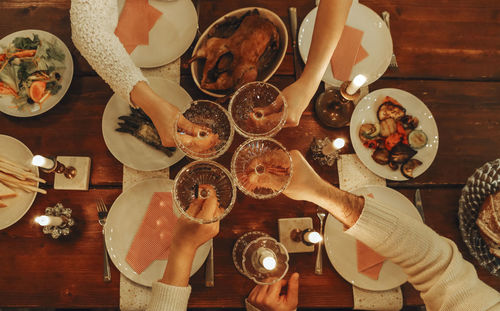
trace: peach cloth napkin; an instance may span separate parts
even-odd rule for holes
[[[334,78],[341,81],[349,81],[352,69],[354,65],[360,62],[368,56],[368,52],[361,46],[361,43],[364,32],[355,28],[345,25],[339,41],[331,59],[331,65]]]
[[[169,248],[172,240],[173,233],[177,219],[173,212],[172,205],[172,194],[169,192],[155,192],[153,195],[141,224],[134,238],[126,258],[127,263],[138,273],[142,273],[154,260],[168,259]]]
[[[162,14],[163,13],[150,5],[149,6],[148,0],[126,0],[124,7],[119,18],[118,24],[115,30],[115,33],[124,46],[129,55],[139,44],[146,45],[149,43],[149,32],[153,27]]]

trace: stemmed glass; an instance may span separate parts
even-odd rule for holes
[[[174,125],[174,139],[177,146],[190,157],[196,160],[207,160],[216,158],[223,154],[229,147],[233,139],[234,133],[234,129],[229,117],[228,112],[223,107],[216,103],[208,100],[198,100],[193,102],[189,108],[182,114],[178,115]]]
[[[232,97],[229,104],[229,114],[237,131],[243,136],[250,138],[253,137],[270,137],[279,132],[285,123],[287,115],[287,104],[285,98],[282,94],[279,89],[272,85],[264,82],[252,82],[244,85],[237,90]]]
[[[256,283],[262,285],[270,285],[282,279],[288,270],[288,253],[284,245],[278,242],[267,234],[259,231],[253,231],[244,234],[238,239],[233,248],[232,254],[233,262],[238,271]]]
[[[286,189],[290,181],[292,174],[292,162],[291,157],[287,150],[277,141],[271,138],[254,138],[248,140],[239,146],[233,156],[231,164],[231,172],[239,189],[245,194],[258,199],[268,199],[276,196]]]
[[[231,175],[228,170],[218,163],[211,161],[195,161],[183,167],[174,179],[173,194],[174,204],[181,214],[192,220],[202,223],[211,223],[219,220],[225,217],[231,210],[235,202],[236,196],[236,188]],[[197,198],[207,198],[211,189],[215,190],[219,206],[220,213],[216,214],[213,218],[208,219],[195,217],[189,213],[189,208],[192,202]]]

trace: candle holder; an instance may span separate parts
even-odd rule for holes
[[[75,226],[75,222],[72,216],[72,210],[69,208],[65,208],[61,203],[57,203],[54,207],[47,207],[45,210],[45,216],[53,216],[62,218],[62,223],[55,225],[47,225],[43,227],[42,232],[45,234],[50,235],[53,239],[57,239],[61,236],[68,236],[71,232],[71,227]]]
[[[65,175],[64,176],[69,179],[73,179],[76,176],[77,172],[76,168],[72,166],[66,166],[60,162],[54,157],[50,157],[50,159],[54,162],[54,166],[52,168],[48,169],[41,167],[40,168],[43,172],[48,173],[53,173]]]
[[[282,279],[288,271],[288,253],[284,245],[278,242],[267,234],[259,231],[253,231],[244,234],[236,241],[232,252],[233,262],[238,271],[256,283],[262,285],[270,285]]]
[[[354,109],[354,102],[360,97],[361,91],[359,88],[353,95],[347,93],[347,89],[351,81],[347,81],[342,84],[339,89],[327,89],[325,92],[321,93],[316,102],[315,107],[315,112],[320,122],[327,127],[340,128],[349,125],[350,120]]]
[[[323,166],[333,166],[340,156],[340,151],[344,146],[346,141],[341,138],[338,138],[333,141],[330,138],[326,137],[324,139],[320,139],[314,138],[311,144],[310,148],[312,155],[313,159],[319,162]]]

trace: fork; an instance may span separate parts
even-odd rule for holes
[[[390,61],[389,68],[397,70],[399,68],[396,59],[396,57],[393,50],[392,56]],[[382,17],[390,32],[390,16],[389,12],[385,11],[383,12],[382,13]]]
[[[108,213],[108,210],[104,202],[100,197],[96,202],[97,209],[98,215],[98,220],[99,224],[103,227],[102,233],[104,238],[104,224],[105,225]],[[104,282],[110,282],[111,280],[110,268],[108,256],[106,246],[105,239],[103,239],[104,251]]]
[[[320,241],[318,244],[316,262],[315,269],[315,273],[316,275],[320,275],[323,273],[322,268],[322,247],[323,241]],[[320,233],[321,237],[323,237],[323,233],[324,221],[326,214],[324,210],[322,208],[318,207],[317,214],[318,219],[319,217],[320,225]]]

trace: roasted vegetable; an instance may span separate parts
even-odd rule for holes
[[[127,116],[120,116],[119,119],[124,122],[118,122],[119,127],[116,131],[130,134],[149,145],[160,151],[164,152],[167,156],[171,156],[176,149],[175,147],[166,147],[162,145],[161,140],[158,133],[151,120],[141,109],[135,109],[130,106],[131,114]]]
[[[394,133],[387,137],[384,144],[386,149],[390,151],[392,150],[394,146],[395,146],[401,141],[403,136],[399,133]]]
[[[389,162],[389,151],[383,148],[379,148],[375,150],[372,155],[373,160],[379,164],[384,165],[388,164]]]
[[[399,103],[397,104],[391,101],[385,101],[384,103],[380,105],[377,112],[377,116],[380,121],[384,120],[388,118],[392,118],[396,120],[398,120],[403,117],[406,113],[406,109],[402,107]]]
[[[395,171],[396,170],[398,169],[399,165],[399,164],[393,162],[389,162],[388,165],[391,169]]]
[[[418,126],[419,122],[418,118],[415,117],[410,115],[404,115],[400,120],[402,123],[405,129],[409,129],[413,130],[414,129]]]
[[[387,137],[396,132],[397,130],[397,124],[394,118],[387,118],[380,122],[380,136]]]
[[[361,140],[363,143],[366,141],[375,139],[379,134],[380,132],[380,126],[377,122],[377,124],[372,124],[366,123],[368,124],[363,124],[360,128],[359,132],[359,136]]]
[[[426,146],[427,142],[427,136],[423,131],[419,130],[413,130],[408,136],[408,141],[410,146],[415,149],[420,149]]]
[[[409,160],[401,166],[401,173],[406,177],[411,179],[412,177],[413,179],[413,172],[415,168],[423,164],[422,163],[422,162],[416,159],[411,159]]]
[[[396,146],[392,148],[389,158],[390,162],[399,163],[404,163],[414,156],[417,152],[407,145],[404,144],[400,142]]]

